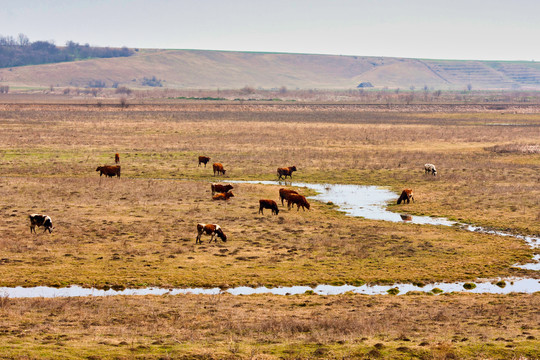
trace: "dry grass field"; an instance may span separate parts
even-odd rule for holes
[[[118,287],[260,286],[455,281],[517,276],[540,277],[537,272],[512,268],[511,264],[527,262],[535,252],[518,239],[467,232],[456,228],[388,223],[344,216],[331,204],[312,202],[311,211],[289,211],[280,205],[279,216],[257,214],[259,198],[278,199],[278,186],[237,184],[234,198],[220,203],[211,200],[210,181],[276,179],[276,167],[297,165],[293,180],[305,182],[386,185],[397,192],[406,187],[415,189],[416,203],[389,206],[396,211],[437,216],[522,234],[540,234],[540,110],[517,106],[512,111],[426,106],[374,110],[367,106],[320,104],[267,104],[169,103],[131,104],[126,109],[114,104],[0,104],[0,213],[2,217],[0,248],[0,286],[32,285]],[[23,300],[0,298],[0,344],[4,357],[56,357],[117,357],[259,358],[361,357],[478,358],[538,357],[538,295],[496,296],[463,295],[384,297],[347,296],[325,297],[304,295],[297,297],[249,296],[198,296]],[[230,239],[225,243],[195,245],[197,222],[220,224]],[[51,215],[55,228],[52,234],[30,234],[27,217],[31,212]],[[98,165],[113,164],[116,151],[121,154],[122,178],[101,178],[95,170]],[[227,169],[226,177],[213,177],[211,167],[197,167],[197,155],[207,155]],[[426,161],[437,165],[438,177],[423,174]]]
[[[438,296],[414,295],[377,297],[347,294],[332,296],[305,295],[288,297],[255,295],[250,296],[215,295],[209,296],[165,296],[10,300],[0,304],[2,358],[75,358],[236,359],[345,359],[368,358],[417,359],[537,359],[540,355],[538,344],[540,315],[540,297],[536,295],[444,295]]]

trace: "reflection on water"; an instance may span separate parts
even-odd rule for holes
[[[0,296],[7,296],[11,298],[27,298],[42,297],[46,298],[91,296],[144,295],[174,295],[185,294],[208,295],[228,294],[237,295],[269,294],[280,295],[292,295],[303,294],[309,291],[319,295],[337,295],[349,292],[370,295],[385,295],[392,289],[397,289],[399,294],[405,294],[409,292],[437,293],[459,292],[505,294],[514,292],[529,293],[540,291],[540,282],[535,279],[518,279],[504,281],[475,283],[476,287],[470,290],[466,290],[463,282],[453,283],[440,283],[428,284],[422,287],[411,284],[379,285],[364,285],[360,286],[344,285],[340,286],[324,285],[319,285],[315,287],[303,286],[280,287],[274,288],[260,287],[256,288],[246,287],[240,287],[223,290],[219,288],[212,288],[208,289],[200,288],[172,289],[156,288],[129,289],[119,290],[103,290],[92,288],[85,288],[78,286],[73,286],[65,288],[58,288],[41,286],[25,288],[21,287],[10,288],[6,287],[0,287]]]

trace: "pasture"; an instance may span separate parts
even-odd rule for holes
[[[311,211],[288,210],[280,204],[277,186],[234,184],[234,197],[226,201],[212,201],[210,183],[231,180],[275,180],[277,167],[297,166],[293,181],[390,186],[398,196],[402,189],[413,188],[415,203],[389,206],[396,211],[437,216],[522,234],[540,234],[540,111],[517,106],[511,111],[497,111],[476,107],[409,107],[387,109],[337,104],[266,104],[170,103],[132,104],[128,107],[85,104],[0,104],[0,208],[3,235],[0,240],[0,286],[77,285],[99,287],[220,287],[413,282],[462,281],[517,276],[540,278],[537,272],[511,267],[529,261],[535,252],[517,239],[469,232],[449,227],[390,223],[346,217],[331,204],[311,201]],[[34,357],[47,357],[60,347],[67,347],[65,356],[165,356],[209,358],[336,357],[370,356],[440,358],[447,356],[504,358],[513,353],[538,358],[538,295],[451,295],[438,296],[368,297],[357,295],[330,297],[307,295],[291,297],[255,296],[237,298],[230,296],[135,297],[123,299],[0,299],[0,323],[8,331],[0,335],[1,350],[9,357],[23,356],[22,347]],[[227,242],[195,244],[197,223],[219,223],[228,238]],[[28,216],[31,212],[51,215],[55,228],[52,234],[30,234]],[[100,177],[95,167],[115,164],[114,154],[119,152],[122,178]],[[201,154],[223,164],[227,175],[214,176],[212,167],[197,166]],[[259,199],[274,199],[279,205],[279,215],[259,214]],[[73,313],[93,313],[89,324],[72,319]],[[437,165],[437,176],[423,174],[425,162]],[[47,313],[53,314],[48,328],[41,325]],[[72,323],[75,331],[56,324],[64,321]],[[330,323],[330,319],[352,319],[353,326],[343,320]],[[295,188],[300,194],[309,195],[307,189]],[[199,314],[196,309],[200,303],[207,307]],[[499,321],[497,333],[488,328]],[[464,328],[456,318],[471,325]]]

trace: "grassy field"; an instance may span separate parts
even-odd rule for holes
[[[343,359],[366,358],[419,359],[537,359],[540,355],[538,344],[540,315],[538,311],[540,297],[536,295],[452,295],[430,296],[425,295],[385,296],[368,296],[347,294],[336,296],[301,295],[288,297],[278,296],[186,295],[182,296],[32,299],[11,300],[0,303],[0,317],[2,326],[0,356],[4,358],[109,358],[262,359]]]
[[[398,192],[407,187],[415,190],[416,203],[389,206],[395,211],[438,216],[522,234],[540,234],[540,111],[519,106],[512,112],[490,111],[483,108],[421,107],[382,109],[350,105],[312,104],[203,104],[170,102],[161,104],[120,106],[77,104],[0,104],[0,200],[0,213],[4,218],[0,243],[0,286],[34,285],[116,287],[264,286],[456,281],[518,276],[540,277],[538,273],[511,267],[528,261],[535,252],[518,239],[467,232],[456,228],[387,223],[343,216],[332,204],[312,202],[311,212],[289,210],[280,206],[279,216],[257,214],[259,198],[278,199],[278,186],[237,184],[234,199],[218,203],[211,200],[210,181],[275,179],[276,167],[297,165],[294,181],[383,185]],[[1,298],[0,323],[6,330],[0,336],[6,356],[22,357],[26,348],[33,357],[51,357],[63,346],[65,356],[134,357],[138,355],[247,358],[282,357],[418,357],[422,358],[479,357],[508,358],[511,353],[534,358],[538,324],[538,295],[498,296],[450,295],[435,297],[416,295],[394,298],[357,296],[323,297],[306,295],[292,298],[268,297],[195,296],[91,299],[22,300]],[[195,245],[197,222],[220,224],[230,240],[226,243]],[[27,216],[36,212],[50,215],[56,228],[52,234],[30,235]],[[96,166],[113,163],[116,151],[121,154],[122,178],[100,178]],[[227,169],[226,177],[213,177],[211,167],[197,167],[197,155],[207,155]],[[292,330],[278,320],[270,325],[257,321],[273,312],[292,321]],[[423,163],[435,163],[440,174],[436,177],[424,175]],[[51,323],[74,323],[73,333]],[[74,315],[92,312],[87,324]],[[216,301],[228,309],[210,310]],[[212,323],[212,313],[220,314],[218,323]],[[458,327],[450,332],[444,320]],[[176,325],[191,320],[189,329]],[[375,322],[371,330],[361,321]],[[349,326],[345,320],[358,313]],[[377,311],[386,316],[375,321]]]

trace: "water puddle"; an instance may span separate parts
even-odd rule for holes
[[[62,297],[92,296],[139,295],[166,295],[190,294],[213,295],[228,293],[234,295],[268,294],[283,295],[303,294],[307,292],[322,295],[335,295],[349,292],[370,295],[377,295],[390,293],[399,294],[404,294],[411,291],[428,293],[455,292],[506,294],[514,292],[529,293],[540,291],[540,281],[536,279],[500,279],[489,282],[465,283],[437,283],[420,286],[409,284],[350,286],[350,285],[334,286],[330,285],[281,287],[273,288],[261,287],[257,288],[241,287],[227,289],[213,288],[208,289],[202,288],[171,289],[159,288],[126,289],[120,290],[109,289],[105,290],[75,286],[59,288],[41,286],[35,287],[0,287],[0,296],[15,298],[43,297],[47,298]],[[447,219],[394,213],[386,209],[387,203],[397,200],[398,195],[387,189],[374,186],[344,185],[329,185],[300,183],[288,184],[297,187],[304,187],[314,190],[318,194],[307,198],[327,203],[331,202],[348,215],[367,219],[427,225],[458,226],[464,230],[517,238],[524,241],[533,248],[540,248],[540,237],[526,236],[491,230],[476,226],[458,223]],[[540,271],[540,254],[534,256],[532,263],[514,266],[524,269]],[[230,181],[231,183],[248,184],[285,185],[284,183],[275,181]]]
[[[434,294],[454,292],[505,294],[516,292],[523,293],[532,293],[540,291],[540,281],[535,279],[517,279],[504,281],[475,283],[473,288],[468,287],[471,283],[460,282],[456,283],[437,283],[420,286],[409,284],[381,285],[364,285],[360,286],[344,285],[339,286],[327,285],[319,285],[315,287],[305,286],[278,287],[274,288],[260,287],[256,288],[246,287],[238,287],[223,290],[219,288],[194,288],[176,289],[152,288],[113,290],[114,289],[104,290],[74,286],[59,288],[41,286],[35,287],[0,287],[0,296],[6,296],[10,298],[33,298],[40,297],[47,298],[93,296],[98,297],[102,296],[167,295],[193,294],[198,295],[216,295],[220,294],[243,295],[263,294],[284,295],[295,295],[309,293],[321,295],[337,295],[347,293],[353,293],[369,295],[384,295],[390,293],[401,295],[410,292],[432,293]]]

